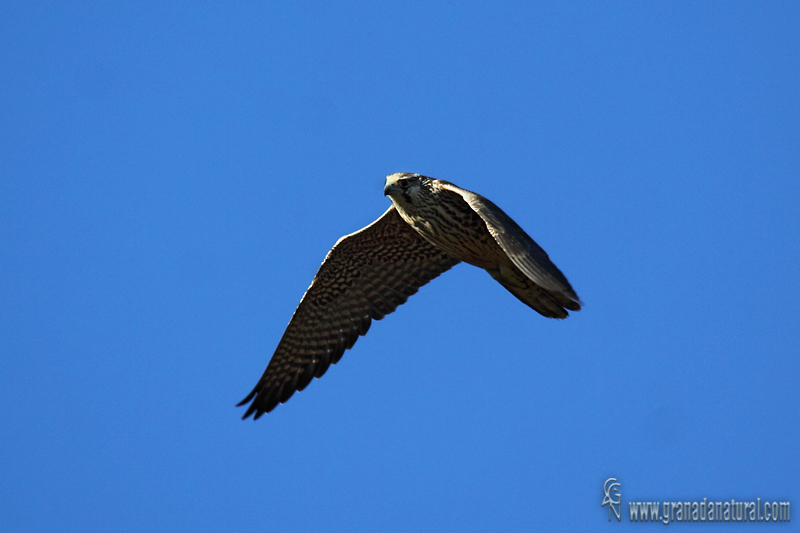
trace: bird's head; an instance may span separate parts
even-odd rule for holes
[[[431,180],[418,174],[404,173],[395,173],[387,176],[384,188],[384,194],[389,197],[396,204],[414,204],[414,199],[419,195],[421,191],[427,184],[425,180]]]

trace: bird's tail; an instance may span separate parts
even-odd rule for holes
[[[546,289],[533,282],[518,269],[514,266],[504,267],[500,270],[487,270],[491,276],[521,301],[545,317],[563,319],[569,315],[567,310],[576,311],[581,310],[581,303],[577,296],[568,289],[561,291]]]

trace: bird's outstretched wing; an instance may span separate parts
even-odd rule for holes
[[[482,218],[491,234],[516,267],[534,283],[559,296],[558,303],[567,309],[577,311],[581,309],[581,301],[564,275],[552,262],[547,254],[516,222],[491,201],[480,195],[446,182],[442,182],[444,188],[460,195],[475,212]]]
[[[255,413],[255,419],[289,399],[296,390],[303,390],[313,378],[323,376],[330,364],[338,362],[345,350],[351,348],[359,336],[366,334],[373,319],[379,320],[402,304],[421,287],[459,262],[430,244],[402,220],[395,208],[391,207],[377,221],[357,232],[340,239],[329,252],[301,301],[263,375],[253,390],[238,406],[252,401],[243,418]]]

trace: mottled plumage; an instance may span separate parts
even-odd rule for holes
[[[413,174],[397,173],[387,177],[384,191],[394,205],[371,225],[338,241],[327,255],[296,310],[263,375],[254,389],[239,405],[252,401],[242,418],[255,414],[255,419],[289,399],[296,390],[303,390],[313,377],[320,377],[368,330],[373,319],[379,320],[402,304],[423,285],[461,261],[483,268],[521,301],[546,317],[565,318],[570,310],[580,310],[580,301],[567,280],[539,246],[506,214],[486,198],[444,181]]]

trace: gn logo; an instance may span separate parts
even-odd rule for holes
[[[621,493],[618,488],[622,485],[614,478],[609,478],[605,483],[603,488],[604,496],[601,507],[609,506],[609,523],[611,520],[611,516],[612,510],[618,521],[621,521]]]

